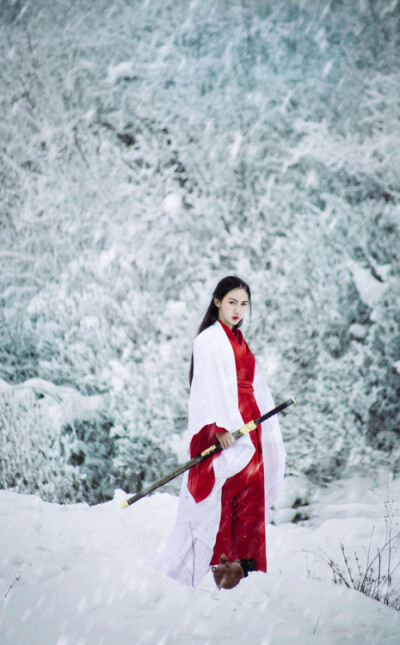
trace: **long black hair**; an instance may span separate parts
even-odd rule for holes
[[[218,283],[213,293],[211,300],[204,317],[198,329],[197,335],[215,323],[219,318],[219,310],[214,301],[215,298],[221,302],[227,293],[235,289],[242,289],[246,291],[248,295],[249,303],[251,310],[251,290],[247,283],[243,280],[236,276],[227,276]],[[190,386],[192,382],[194,365],[193,362],[193,354],[192,354],[189,378]],[[242,323],[241,319],[233,328],[239,328]]]

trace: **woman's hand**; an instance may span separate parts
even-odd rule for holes
[[[215,435],[218,441],[223,449],[229,448],[231,446],[235,443],[235,441],[232,434],[228,431],[223,431],[225,432],[220,432]]]

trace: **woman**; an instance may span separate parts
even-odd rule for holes
[[[189,415],[190,457],[195,456],[218,440],[223,450],[185,473],[182,484],[176,525],[166,545],[153,564],[184,584],[196,586],[212,565],[219,563],[221,555],[225,554],[229,560],[240,559],[245,575],[252,570],[266,571],[265,525],[272,515],[270,508],[276,498],[283,478],[285,454],[277,418],[273,417],[235,443],[231,433],[273,407],[272,397],[252,354],[239,329],[251,300],[250,288],[244,281],[232,275],[219,281],[194,342],[190,380]]]

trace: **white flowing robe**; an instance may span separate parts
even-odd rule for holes
[[[185,584],[196,586],[209,569],[221,515],[221,489],[228,478],[240,472],[251,460],[255,449],[249,436],[245,435],[232,446],[213,458],[215,481],[213,489],[206,499],[197,504],[187,488],[188,470],[184,475],[181,488],[176,524],[166,544],[150,564],[162,570],[172,577]],[[188,421],[190,439],[205,426],[214,422],[220,427],[233,432],[245,424],[239,411],[236,367],[234,353],[230,342],[221,324],[217,322],[196,337],[193,347],[194,371],[189,400]],[[271,507],[277,497],[284,473],[285,454],[278,419],[274,416],[262,424],[262,443],[264,467],[264,480],[266,523],[272,518]],[[256,362],[253,386],[256,401],[262,415],[274,407],[271,394],[264,378]]]

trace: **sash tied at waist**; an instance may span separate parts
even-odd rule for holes
[[[238,383],[238,393],[241,394],[253,394],[254,390],[252,382],[248,381],[242,381]]]

